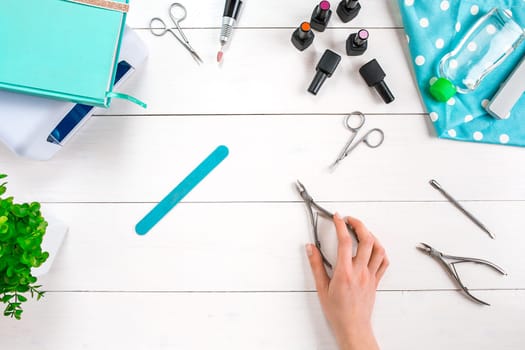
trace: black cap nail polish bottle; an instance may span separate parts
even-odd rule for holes
[[[316,68],[317,72],[308,90],[312,94],[316,95],[327,78],[331,77],[335,71],[341,60],[341,56],[330,50],[326,50],[318,64]]]
[[[325,31],[331,17],[332,13],[331,6],[329,1],[321,1],[315,8],[312,14],[311,20],[310,22],[313,29],[321,32]]]
[[[395,98],[383,79],[387,76],[375,58],[360,68],[359,72],[366,82],[370,87],[374,87],[381,97],[383,98],[384,102],[388,104],[394,101]]]
[[[361,6],[358,0],[342,0],[339,4],[337,9],[336,11],[341,20],[345,23],[349,22],[350,21],[356,17],[359,13],[361,9]]]
[[[348,56],[357,56],[361,55],[366,52],[368,45],[369,33],[366,29],[362,29],[355,33],[351,34],[347,40],[346,45],[346,51]]]
[[[315,35],[311,29],[311,25],[307,22],[303,22],[294,32],[292,36],[291,40],[293,44],[298,50],[302,51],[309,47],[314,41]]]

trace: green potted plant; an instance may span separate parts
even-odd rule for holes
[[[41,266],[49,258],[49,253],[42,250],[42,245],[48,224],[42,215],[39,203],[31,203],[15,204],[13,197],[2,198],[6,191],[5,175],[0,174],[0,301],[5,304],[4,316],[20,319],[23,312],[22,304],[28,300],[28,296],[35,297],[39,300],[44,294],[37,283],[37,279],[33,274],[33,269]]]

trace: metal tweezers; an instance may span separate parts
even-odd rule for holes
[[[455,256],[444,254],[425,243],[421,243],[417,248],[430,256],[439,262],[447,271],[466,295],[468,297],[475,302],[484,305],[490,306],[491,305],[479,299],[471,294],[466,286],[462,282],[456,269],[455,265],[458,264],[468,262],[485,265],[495,270],[503,275],[507,275],[503,269],[495,264],[489,261],[481,259]]]
[[[321,248],[321,243],[319,238],[318,227],[317,228],[318,218],[319,214],[331,220],[333,219],[334,214],[330,212],[316,203],[307,191],[304,185],[297,179],[296,186],[299,193],[306,205],[311,225],[313,229],[315,244],[319,251],[321,255],[323,262],[328,268],[333,269],[332,264],[328,261],[323,252]],[[351,235],[353,235],[358,243],[358,239],[352,226],[347,223],[347,227]]]

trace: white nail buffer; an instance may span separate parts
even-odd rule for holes
[[[515,69],[503,84],[492,100],[487,106],[487,110],[494,118],[505,119],[509,118],[512,109],[521,97],[525,89],[525,59],[524,57]]]

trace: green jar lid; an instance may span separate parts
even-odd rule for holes
[[[442,102],[446,102],[452,97],[456,94],[456,89],[454,85],[448,80],[444,78],[440,78],[435,81],[435,83],[430,86],[430,94],[438,101]]]

